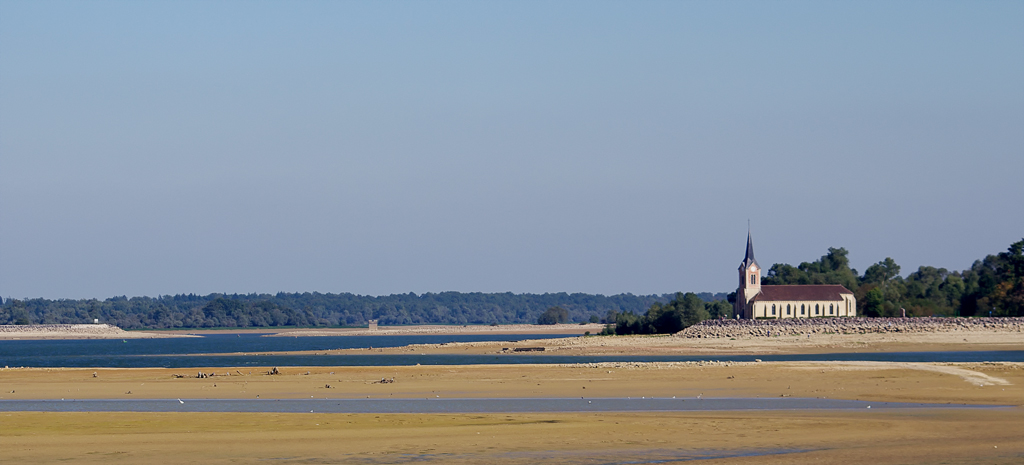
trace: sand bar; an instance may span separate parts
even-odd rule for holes
[[[140,339],[178,337],[191,337],[181,334],[135,331],[125,331],[118,327],[105,324],[54,324],[52,325],[0,325],[0,339]]]

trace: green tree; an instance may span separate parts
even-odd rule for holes
[[[989,299],[993,308],[993,316],[1024,316],[1024,239],[1021,240],[1010,245],[1007,252],[999,253],[998,257],[1000,262],[997,269],[998,284],[995,285]]]
[[[797,268],[787,264],[775,264],[770,267],[762,283],[763,285],[822,284],[836,284],[845,286],[852,291],[856,290],[858,283],[857,271],[849,267],[848,252],[845,248],[838,248],[830,247],[825,255],[813,262],[803,262]]]
[[[885,259],[868,267],[863,277],[862,281],[866,283],[885,284],[891,279],[899,275],[900,268],[892,258],[886,257]]]
[[[732,318],[734,309],[732,304],[724,300],[716,300],[714,301],[706,302],[705,306],[710,318]]]
[[[882,292],[879,288],[875,287],[868,291],[864,300],[865,301],[863,315],[871,317],[878,317],[883,315],[884,311],[884,304],[885,300]]]
[[[646,326],[643,323],[643,318],[631,312],[623,312],[616,315],[615,326],[615,334],[619,335],[638,334],[645,333]]]
[[[568,313],[564,308],[557,306],[548,308],[548,309],[538,317],[537,323],[541,325],[551,325],[563,323],[569,321],[569,317]]]
[[[703,300],[694,293],[677,293],[675,299],[666,304],[655,303],[648,310],[645,315],[641,316],[631,313],[622,313],[617,316],[616,322],[615,333],[620,335],[629,334],[658,334],[675,333],[710,317]]]
[[[692,293],[685,293],[682,299],[682,320],[683,326],[680,330],[698,323],[709,318],[710,316],[706,309],[703,301],[699,297]]]

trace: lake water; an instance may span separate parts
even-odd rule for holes
[[[998,406],[885,402],[810,398],[707,398],[703,399],[649,398],[493,398],[447,399],[428,398],[424,399],[218,399],[62,400],[0,400],[0,411],[93,412],[260,412],[287,413],[513,413],[662,411],[666,412],[768,410],[867,410],[870,405],[871,411],[899,409],[946,408],[1002,408]]]
[[[989,361],[1024,362],[1024,351],[910,352],[874,353],[791,354],[691,356],[674,355],[606,356],[572,356],[525,353],[477,355],[443,354],[423,355],[415,353],[400,354],[292,355],[260,355],[269,352],[294,351],[324,351],[334,349],[405,346],[411,344],[438,344],[454,342],[499,341],[569,337],[573,335],[424,335],[378,336],[278,337],[262,337],[250,334],[240,336],[219,334],[193,338],[109,340],[0,340],[0,366],[24,367],[107,367],[130,368],[152,367],[185,368],[195,367],[336,366],[464,365],[473,364],[591,363],[595,362],[696,361],[711,360],[728,361],[868,361],[921,362],[976,362]],[[243,353],[252,355],[203,355],[203,354]]]

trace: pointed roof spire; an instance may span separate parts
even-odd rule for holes
[[[759,269],[760,267],[754,256],[754,253],[752,241],[752,237],[751,232],[749,228],[749,222],[748,225],[748,238],[747,243],[746,254],[743,262],[741,266],[743,269],[747,269],[752,264],[757,265]]]

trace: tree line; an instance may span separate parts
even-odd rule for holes
[[[651,334],[675,333],[709,318],[731,318],[733,314],[733,305],[727,299],[719,299],[707,300],[696,294],[679,292],[673,300],[664,304],[656,302],[642,315],[626,312],[610,314],[607,319],[608,323],[601,333],[602,335]]]
[[[93,299],[6,299],[0,307],[0,324],[72,324],[91,323],[95,320],[128,329],[151,329],[243,327],[318,326],[322,327],[365,326],[369,319],[377,319],[381,325],[448,324],[453,325],[534,323],[545,310],[554,307],[563,308],[565,322],[599,321],[610,313],[641,312],[655,303],[669,302],[671,295],[644,295],[622,294],[608,296],[579,293],[514,294],[510,293],[470,293],[450,292],[417,294],[413,293],[381,296],[347,294],[314,293],[180,295],[151,297],[115,297],[103,300]]]
[[[862,276],[849,266],[846,248],[829,248],[828,253],[813,262],[805,262],[798,265],[774,264],[761,283],[765,285],[792,284],[839,284],[854,292],[857,302],[858,315],[870,317],[901,317],[905,308],[907,316],[1024,316],[1024,239],[1010,245],[1007,251],[976,260],[968,270],[955,271],[923,265],[905,277],[901,276],[901,268],[893,259],[888,257],[868,267]]]

